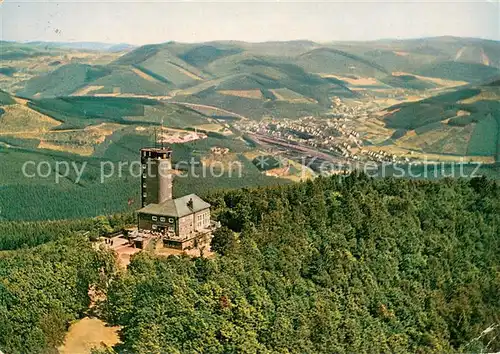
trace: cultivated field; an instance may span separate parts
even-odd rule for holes
[[[405,72],[393,72],[392,75],[397,76],[413,76],[421,80],[431,82],[443,87],[456,87],[465,85],[469,82],[463,81],[453,80],[449,80],[435,77],[431,77],[423,76]]]
[[[362,77],[350,76],[352,77],[329,74],[319,74],[323,77],[328,78],[335,78],[342,81],[346,82],[350,85],[355,86],[371,86],[380,85],[380,83],[376,78],[370,77]]]
[[[263,98],[262,94],[260,90],[220,90],[218,92],[224,95],[228,95],[232,96],[248,98],[253,99],[261,99]]]
[[[422,161],[452,162],[478,162],[486,164],[491,164],[495,163],[495,158],[492,156],[462,156],[439,154],[427,153],[420,151],[416,151],[409,148],[402,147],[402,146],[389,145],[387,146],[364,146],[363,148],[364,150],[376,152],[381,151],[401,157],[405,157]]]
[[[308,97],[306,97],[298,93],[286,88],[281,88],[277,89],[274,89],[270,90],[276,97],[277,100],[281,101],[285,101],[293,103],[316,103],[318,102],[313,99]]]
[[[5,135],[13,133],[25,132],[42,133],[61,125],[61,122],[58,121],[49,116],[42,114],[27,107],[21,104],[14,104],[14,105],[3,106],[4,113],[0,117],[0,134]]]

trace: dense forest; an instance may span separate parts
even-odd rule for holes
[[[34,148],[41,142],[34,141],[35,147],[3,148],[2,143],[17,146],[21,143],[15,139],[0,136],[0,157],[2,161],[2,174],[0,174],[0,221],[27,221],[87,218],[99,215],[132,212],[140,207],[140,180],[137,168],[130,170],[130,165],[138,161],[140,149],[151,144],[150,137],[130,135],[119,131],[109,141],[109,146],[104,147],[91,157],[83,157],[65,152],[41,151]],[[173,144],[173,164],[180,162],[200,161],[203,156],[209,155],[211,146],[227,147],[235,153],[233,167],[237,161],[241,164],[241,178],[237,169],[233,171],[220,171],[214,167],[214,177],[209,169],[205,169],[204,175],[200,164],[188,167],[185,163],[180,165],[186,176],[175,180],[174,190],[177,197],[194,192],[202,196],[210,191],[251,186],[265,186],[290,182],[288,180],[264,175],[242,154],[249,150],[243,141],[226,138],[209,138],[184,144]],[[38,164],[48,162],[51,167],[51,173],[49,178],[36,177],[28,179],[22,172],[25,161],[32,161]],[[83,172],[79,179],[73,167],[67,177],[61,179],[59,184],[54,181],[56,164],[63,161],[75,163],[78,170]],[[115,173],[111,176],[109,165],[101,166],[103,162],[112,163]],[[110,175],[100,183],[102,173]],[[127,164],[121,171],[118,165],[122,162]],[[30,174],[35,170],[30,167],[28,170]]]
[[[91,300],[88,293],[90,288],[103,288],[106,284],[106,274],[113,274],[114,258],[110,252],[94,250],[86,238],[73,234],[63,239],[45,244],[34,248],[0,252],[0,351],[7,353],[53,353],[55,348],[62,344],[69,323],[83,316],[87,311]]]
[[[344,178],[319,178],[309,182],[255,189],[243,189],[213,193],[208,199],[213,204],[214,216],[224,225],[216,232],[212,245],[217,254],[214,258],[162,257],[145,252],[135,255],[126,272],[114,272],[107,253],[92,249],[75,230],[89,228],[98,235],[127,222],[131,216],[94,219],[67,226],[67,235],[42,238],[35,231],[21,243],[7,243],[8,235],[3,236],[3,245],[12,250],[0,253],[0,322],[9,324],[0,326],[0,350],[11,353],[40,351],[60,343],[62,330],[68,322],[82,314],[89,301],[86,289],[90,284],[106,284],[107,300],[100,305],[100,314],[110,325],[121,325],[122,344],[110,351],[136,353],[379,353],[495,352],[500,350],[500,185],[489,179],[422,181],[390,178],[373,180],[363,175],[351,175]],[[42,230],[50,234],[54,224],[39,223]]]
[[[344,179],[320,178],[313,182],[263,189],[230,191],[211,197],[218,219],[226,226],[217,233],[214,244],[221,255],[213,259],[159,258],[143,253],[134,258],[127,274],[113,282],[109,290],[106,311],[108,322],[123,326],[123,350],[138,353],[164,352],[245,353],[313,353],[438,352],[500,350],[498,331],[487,329],[500,323],[500,240],[498,230],[500,223],[500,188],[496,183],[484,179],[470,180],[444,180],[436,182],[389,179],[374,180],[354,175]]]

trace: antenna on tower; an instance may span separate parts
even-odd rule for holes
[[[163,117],[161,120],[161,147],[163,150],[164,146],[164,139],[163,132],[164,128]]]

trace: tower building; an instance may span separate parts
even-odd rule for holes
[[[172,185],[173,179],[171,159],[172,151],[169,147],[154,148],[144,148],[140,150],[142,167],[141,194],[142,208],[137,211],[138,233],[135,241],[149,239],[153,236],[161,238],[165,247],[178,249],[182,250],[196,248],[209,244],[212,236],[213,224],[210,213],[210,204],[193,193],[173,200]]]
[[[159,204],[172,199],[172,175],[171,170],[172,166],[171,159],[171,149],[167,147],[163,147],[159,148],[145,148],[141,149],[142,178],[141,179],[141,205],[144,207],[150,204]]]

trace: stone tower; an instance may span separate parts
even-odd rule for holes
[[[141,149],[141,162],[142,166],[141,187],[141,201],[143,207],[152,204],[159,204],[172,199],[172,187],[171,158],[172,150],[167,147],[162,147],[160,148],[145,148]]]

